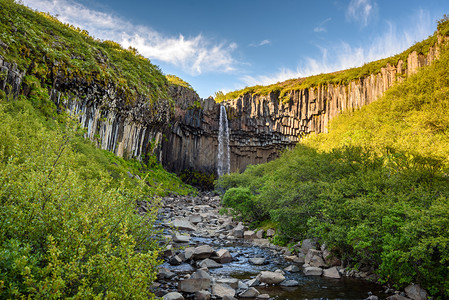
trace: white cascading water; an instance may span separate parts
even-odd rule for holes
[[[230,174],[230,153],[229,136],[229,132],[227,115],[225,107],[222,104],[220,107],[219,131],[218,138],[218,160],[217,173],[219,177],[225,174]]]

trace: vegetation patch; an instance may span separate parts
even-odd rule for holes
[[[251,222],[263,224],[269,222],[277,227],[277,242],[286,243],[305,238],[317,238],[352,266],[373,266],[380,278],[380,282],[392,284],[398,289],[414,282],[424,287],[433,295],[440,298],[449,298],[449,199],[449,119],[446,112],[449,108],[449,50],[443,46],[439,60],[391,88],[382,98],[356,111],[343,113],[331,121],[329,133],[308,136],[292,151],[285,152],[279,159],[265,164],[249,167],[241,174],[225,175],[218,180],[216,190],[224,192],[224,204],[239,214],[249,217]]]

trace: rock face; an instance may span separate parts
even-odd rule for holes
[[[212,98],[202,99],[192,90],[178,86],[169,86],[169,99],[158,99],[154,101],[137,95],[132,103],[128,103],[117,87],[75,78],[70,80],[62,76],[55,78],[49,94],[54,103],[76,116],[82,126],[87,129],[85,136],[96,143],[98,147],[113,152],[118,156],[144,159],[147,154],[154,154],[168,171],[181,172],[185,170],[194,170],[206,173],[217,173],[218,136],[220,107]],[[326,132],[330,120],[342,111],[356,109],[376,100],[397,81],[402,81],[404,77],[416,73],[419,68],[430,64],[438,55],[438,45],[430,48],[428,55],[412,52],[408,57],[406,70],[402,61],[395,66],[388,65],[378,73],[345,84],[331,84],[304,89],[293,90],[286,95],[286,101],[280,101],[278,93],[271,93],[265,96],[246,94],[236,99],[223,102],[227,110],[230,132],[230,154],[231,171],[244,170],[248,164],[265,163],[277,157],[280,151],[294,146],[302,135],[312,132]],[[24,73],[18,70],[15,64],[6,62],[0,55],[0,88],[8,95],[16,97],[21,93],[28,95],[30,88],[21,83]]]

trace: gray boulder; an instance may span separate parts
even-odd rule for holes
[[[256,289],[254,287],[250,287],[250,288],[243,292],[239,294],[239,297],[242,298],[255,298],[260,295],[260,292]]]
[[[265,258],[249,258],[248,260],[251,264],[256,265],[264,265],[266,262]]]
[[[324,277],[340,279],[341,277],[340,273],[339,272],[336,267],[331,267],[333,268],[325,269],[323,271],[323,275]]]
[[[211,295],[209,291],[203,290],[195,292],[195,298],[193,299],[198,300],[209,300],[211,299]]]
[[[417,284],[411,284],[405,288],[405,291],[408,297],[414,300],[426,300],[428,297],[428,293]]]
[[[309,266],[318,267],[322,267],[326,266],[326,265],[323,258],[322,257],[322,252],[318,250],[310,249],[309,249],[305,258],[305,263],[311,265]]]
[[[198,291],[203,290],[210,288],[211,283],[210,279],[204,278],[190,278],[178,282],[178,290],[184,292],[190,293],[194,293]]]
[[[310,267],[305,267],[303,271],[306,276],[321,276],[323,272],[324,271],[320,268],[318,267],[314,267],[308,266]]]
[[[201,268],[206,268],[210,269],[215,268],[221,268],[222,266],[222,265],[218,263],[213,260],[207,258],[198,263],[198,266]]]
[[[216,284],[212,286],[212,295],[213,295],[220,298],[229,297],[234,297],[235,295],[235,290],[230,286],[226,284]]]
[[[230,253],[227,249],[221,249],[217,251],[216,251],[214,256],[211,258],[221,264],[228,263],[232,262],[233,259],[231,254]]]
[[[294,265],[291,265],[289,266],[285,268],[284,267],[284,271],[286,271],[292,273],[296,273],[300,272],[300,268],[298,266]]]
[[[277,284],[285,280],[285,276],[282,274],[277,272],[263,271],[260,274],[258,279],[262,282],[264,283],[271,284]]]
[[[208,245],[204,245],[197,247],[194,249],[193,258],[194,259],[196,260],[208,258],[214,253],[214,249]]]
[[[314,250],[318,248],[318,243],[313,239],[306,239],[302,241],[300,251],[305,254],[307,254],[310,249],[314,249]]]
[[[180,293],[176,292],[171,292],[163,296],[163,300],[183,300],[185,299]]]
[[[180,218],[176,218],[172,223],[172,225],[180,230],[194,231],[196,230],[195,226],[190,223],[188,219]]]

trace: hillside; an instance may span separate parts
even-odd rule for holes
[[[410,54],[414,52],[418,53],[422,55],[427,55],[430,49],[443,37],[449,36],[449,29],[448,16],[438,21],[437,29],[433,35],[422,41],[418,42],[408,49],[394,56],[364,64],[363,66],[335,72],[331,73],[315,75],[303,78],[292,79],[265,86],[258,85],[249,87],[239,90],[229,92],[225,94],[220,91],[216,92],[215,99],[218,103],[227,100],[236,99],[245,95],[256,96],[254,95],[264,96],[273,93],[283,102],[289,101],[291,92],[332,84],[337,85],[346,85],[353,81],[368,77],[373,74],[380,73],[382,68],[389,66],[396,66],[401,63],[401,69],[407,69],[407,59]]]
[[[89,93],[95,101],[102,97],[99,90],[117,91],[113,100],[121,103],[122,110],[137,102],[145,103],[149,107],[158,107],[157,102],[172,102],[167,93],[171,86],[158,68],[131,49],[123,49],[114,42],[94,40],[81,30],[62,24],[50,16],[36,12],[8,0],[0,0],[0,262],[0,299],[50,299],[63,298],[92,299],[96,298],[123,299],[129,298],[146,299],[153,297],[150,287],[156,276],[161,248],[158,231],[153,227],[161,195],[174,194],[184,195],[197,192],[174,175],[166,172],[150,152],[142,161],[132,159],[126,160],[111,153],[97,148],[98,144],[85,139],[88,130],[79,125],[80,115],[69,115],[59,103],[54,103],[55,88],[70,95],[65,99],[77,95],[84,100]],[[138,207],[144,207],[146,213],[138,212]]]
[[[218,190],[226,191],[223,202],[236,214],[257,226],[275,227],[277,232],[276,240],[281,243],[293,243],[306,237],[317,238],[331,249],[334,255],[342,259],[351,268],[373,268],[380,282],[391,284],[399,288],[413,282],[424,286],[432,295],[442,298],[449,297],[449,235],[447,229],[449,225],[449,120],[447,116],[449,105],[449,52],[446,46],[441,49],[440,58],[433,63],[393,87],[380,99],[359,109],[341,114],[331,121],[329,134],[313,134],[306,138],[292,151],[288,151],[279,159],[266,164],[249,167],[245,172],[222,177],[217,184]],[[447,26],[448,20],[443,20],[438,27]]]

